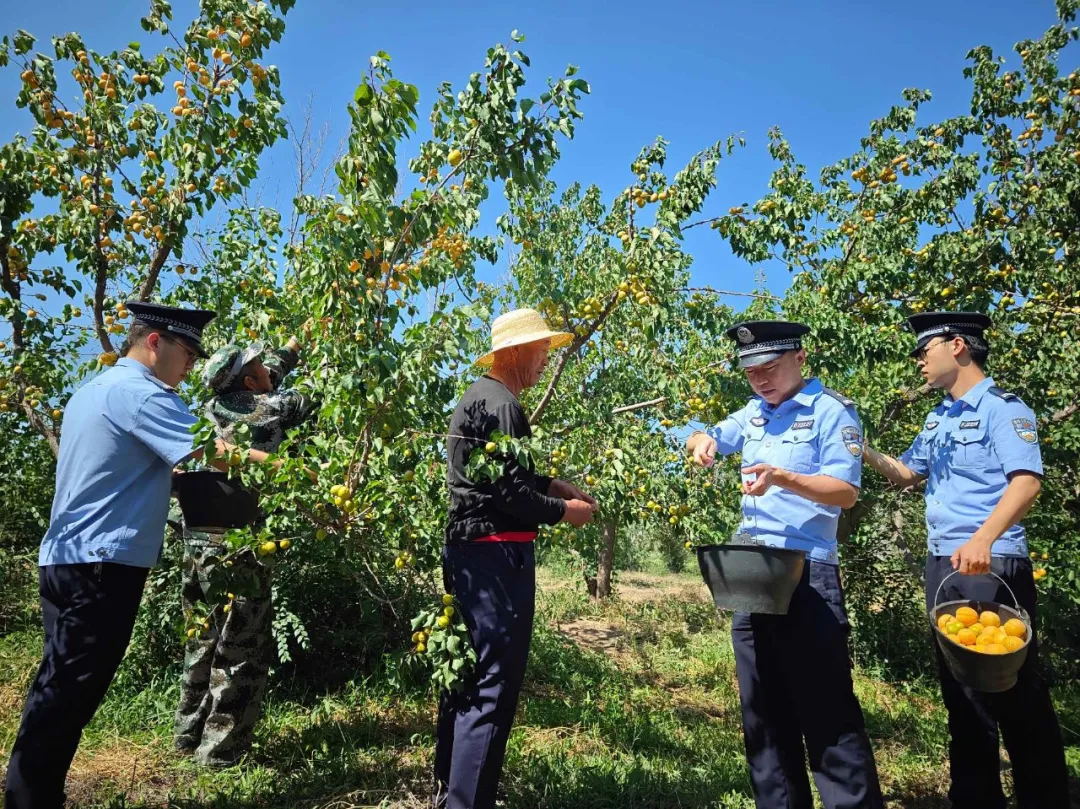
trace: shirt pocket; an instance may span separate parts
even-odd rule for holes
[[[778,465],[791,471],[809,473],[814,469],[816,457],[816,450],[813,434],[808,431],[801,431],[783,435],[780,440]]]
[[[757,463],[764,462],[763,457],[764,447],[765,431],[763,427],[749,426],[744,433],[744,440],[742,452],[742,465],[747,466]]]
[[[951,437],[952,465],[957,468],[984,468],[990,465],[991,459],[991,453],[986,428],[956,430]]]

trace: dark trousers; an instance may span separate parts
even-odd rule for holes
[[[39,585],[44,627],[44,646],[42,662],[30,690],[8,767],[5,800],[5,809],[58,809],[63,806],[65,780],[84,728],[93,717],[105,694],[129,644],[148,569],[111,563],[89,563],[39,567]]]
[[[1018,809],[1067,809],[1069,805],[1066,764],[1061,733],[1039,661],[1036,637],[1036,590],[1030,561],[1025,558],[993,558],[992,570],[1003,578],[1032,620],[1033,638],[1015,687],[1002,693],[977,692],[960,684],[948,670],[938,644],[934,642],[943,699],[948,712],[951,784],[949,794],[953,809],[1004,809],[1006,803],[1000,780],[999,729],[1010,758]],[[957,575],[950,577],[942,589],[938,602],[966,599],[988,601],[1010,605],[1014,603],[1007,589],[994,577]],[[950,558],[929,556],[926,565],[926,592],[928,609],[934,604],[939,585],[952,570]]]
[[[535,601],[535,561],[532,543],[499,542],[446,545],[443,555],[444,585],[457,599],[478,658],[472,677],[461,693],[443,693],[440,704],[435,758],[436,804],[451,809],[487,809],[495,806],[497,789],[527,661],[533,625]]]
[[[806,758],[825,809],[880,809],[883,804],[876,768],[859,703],[854,695],[847,641],[849,629],[837,567],[808,560],[786,615],[735,613],[731,627],[741,702],[745,745],[757,809],[812,809],[813,801],[806,769]]]

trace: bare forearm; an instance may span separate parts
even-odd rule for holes
[[[1038,476],[1028,473],[1021,473],[1014,476],[989,517],[977,532],[976,537],[989,545],[993,544],[1003,533],[1023,519],[1035,502],[1041,490],[1041,481]]]
[[[229,467],[228,458],[234,451],[238,451],[237,447],[220,439],[215,439],[216,454],[210,464],[221,471],[228,471]],[[281,466],[281,460],[270,460],[270,455],[263,451],[255,449],[248,449],[247,454],[249,462],[270,463],[276,468]],[[188,457],[192,460],[198,460],[203,458],[205,453],[204,448],[200,448]]]
[[[854,505],[858,497],[858,488],[849,483],[827,475],[807,475],[786,470],[778,469],[776,473],[776,484],[804,498],[823,505],[849,508]]]
[[[904,464],[900,460],[877,451],[865,445],[863,455],[864,461],[880,474],[887,478],[891,483],[905,488],[918,484],[923,478]]]

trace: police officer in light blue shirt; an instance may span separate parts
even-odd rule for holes
[[[1015,687],[1003,693],[987,694],[962,686],[949,671],[935,642],[942,696],[949,714],[951,787],[948,795],[954,809],[1003,809],[1006,805],[1000,779],[999,730],[1009,754],[1018,809],[1066,809],[1069,805],[1066,763],[1058,722],[1039,663],[1035,634],[1036,592],[1024,529],[1020,522],[1039,495],[1043,471],[1034,412],[1015,395],[998,388],[982,369],[990,353],[985,334],[992,321],[984,314],[937,312],[911,316],[908,323],[917,336],[913,354],[927,384],[948,394],[926,418],[921,432],[899,460],[866,447],[866,461],[897,485],[910,486],[926,480],[926,516],[929,551],[926,566],[926,597],[928,610],[937,601],[968,599],[1012,604],[1014,595],[1032,619],[1033,636]],[[991,572],[1002,578],[980,575]]]
[[[85,384],[70,399],[62,427],[51,521],[39,553],[39,585],[45,635],[43,659],[29,693],[7,771],[5,806],[9,809],[59,809],[64,803],[64,781],[82,732],[102,700],[130,640],[146,576],[161,552],[174,466],[196,455],[190,428],[197,422],[174,390],[203,354],[200,335],[215,313],[134,302],[127,306],[134,317],[124,357],[113,367]]]
[[[807,357],[801,339],[810,330],[801,324],[778,321],[740,323],[726,333],[737,342],[739,361],[756,396],[744,407],[705,433],[695,433],[687,442],[696,462],[709,467],[717,454],[742,453],[743,514],[740,532],[766,545],[803,551],[808,559],[786,615],[734,613],[732,630],[746,750],[757,809],[811,809],[813,801],[805,766],[807,759],[825,809],[879,809],[883,804],[875,763],[852,682],[847,640],[849,631],[838,568],[836,535],[840,511],[855,504],[861,480],[862,430],[853,402],[802,374]]]

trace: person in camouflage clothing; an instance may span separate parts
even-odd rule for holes
[[[271,571],[248,550],[233,559],[228,578],[243,595],[228,598],[228,609],[222,609],[220,594],[210,595],[210,583],[215,566],[226,551],[221,535],[182,530],[185,550],[185,572],[182,597],[185,612],[202,602],[211,608],[210,629],[187,642],[180,702],[175,718],[174,737],[177,751],[192,752],[199,763],[224,767],[236,761],[250,746],[265,690],[271,655]],[[233,344],[220,349],[208,360],[202,378],[215,395],[206,405],[206,414],[217,426],[221,438],[228,440],[237,424],[248,424],[253,449],[276,453],[288,429],[306,420],[314,404],[296,391],[280,391],[280,384],[299,362],[300,345],[294,337],[285,348],[268,353],[257,343],[245,348]]]

